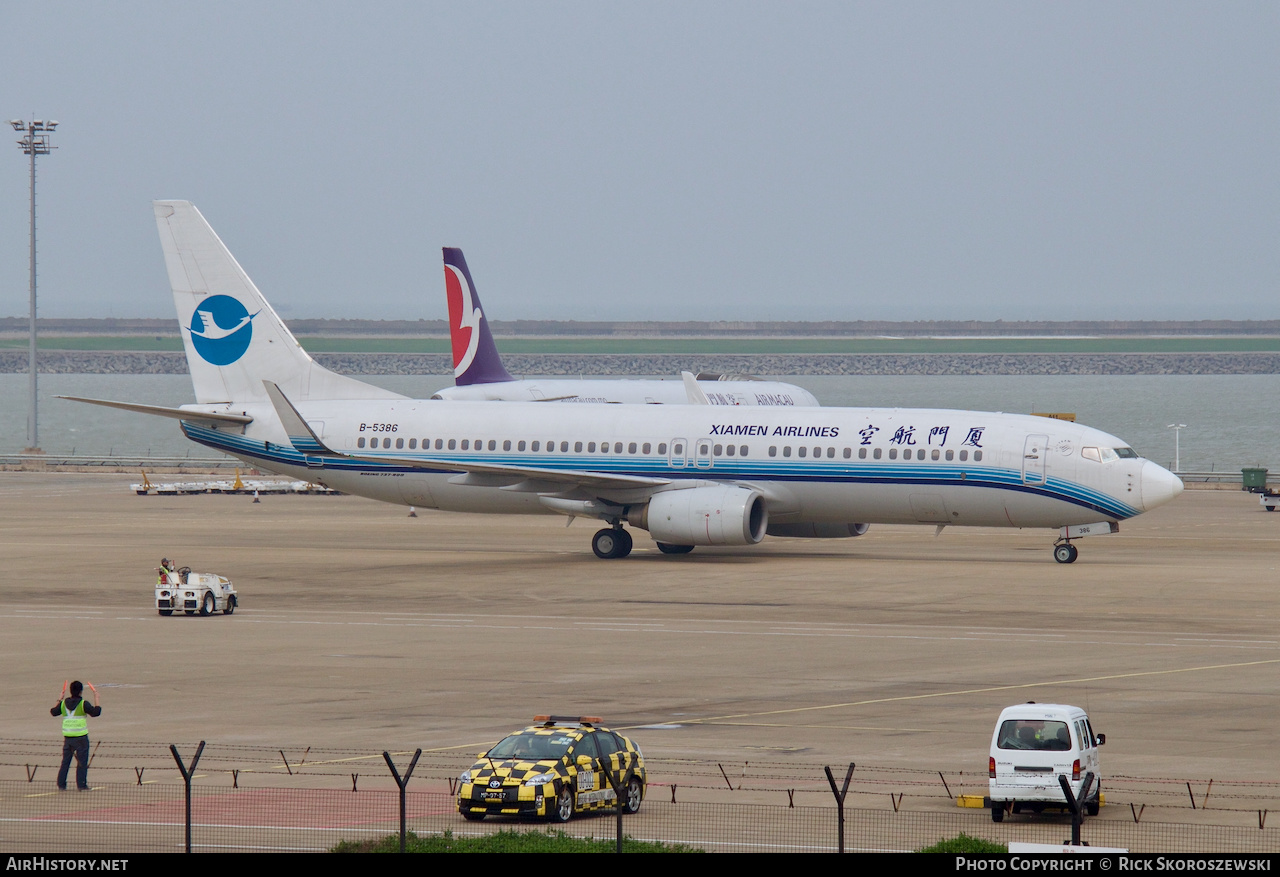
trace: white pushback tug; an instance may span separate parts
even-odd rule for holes
[[[192,572],[188,566],[175,570],[170,567],[157,568],[158,578],[155,590],[155,601],[158,612],[161,616],[170,616],[176,611],[183,611],[187,616],[196,615],[207,616],[219,611],[227,615],[233,614],[238,604],[238,595],[234,586],[228,578],[216,574]]]

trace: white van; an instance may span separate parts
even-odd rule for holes
[[[1097,815],[1100,803],[1100,778],[1098,749],[1105,741],[1105,735],[1095,735],[1086,712],[1075,705],[1029,703],[1003,709],[993,733],[989,761],[989,803],[993,821],[1001,823],[1007,808],[1019,813],[1023,808],[1039,812],[1047,806],[1066,807],[1066,800],[1059,779],[1062,774],[1068,778],[1073,794],[1078,798],[1087,774],[1093,772],[1095,779],[1089,790],[1085,805],[1089,815]]]

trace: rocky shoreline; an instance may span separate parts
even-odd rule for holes
[[[763,375],[1205,375],[1280,374],[1280,352],[1245,353],[1027,354],[762,354],[758,355],[628,354],[511,354],[503,357],[509,371],[516,375],[606,375],[610,376],[675,375],[682,370]],[[182,353],[51,351],[39,355],[39,371],[45,374],[186,374],[189,369]],[[329,369],[349,375],[450,375],[452,370],[448,354],[369,354],[315,354],[315,359]],[[25,373],[28,365],[26,351],[0,351],[0,373]]]

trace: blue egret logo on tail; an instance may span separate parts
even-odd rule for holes
[[[247,350],[252,337],[252,321],[260,312],[250,315],[240,301],[227,295],[215,295],[206,299],[199,304],[192,318],[189,330],[194,348],[205,361],[217,366],[230,365],[242,357]]]

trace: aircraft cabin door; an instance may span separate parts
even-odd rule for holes
[[[686,465],[686,456],[687,440],[680,438],[672,438],[670,441],[669,465],[673,468],[684,468]]]
[[[308,455],[308,452],[315,452],[321,449],[317,447],[310,447],[312,443],[308,441],[306,448],[299,448],[299,450],[303,450],[305,463],[310,468],[323,468],[323,459]],[[308,421],[307,425],[320,440],[324,442],[325,426],[325,421]]]
[[[1030,485],[1043,485],[1046,481],[1045,459],[1047,454],[1048,435],[1029,435],[1025,440],[1022,476],[1023,483]]]
[[[697,440],[696,445],[696,449],[694,462],[696,467],[700,469],[710,469],[713,464],[713,458],[712,454],[713,442],[710,437]]]

